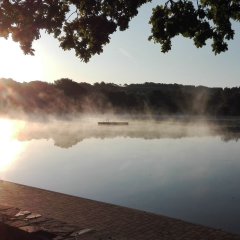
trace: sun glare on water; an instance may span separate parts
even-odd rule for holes
[[[3,119],[0,119],[0,172],[2,172],[8,169],[18,157],[20,154],[25,148],[25,144],[20,142],[16,138],[20,131],[24,127],[24,123],[22,122],[15,121]]]

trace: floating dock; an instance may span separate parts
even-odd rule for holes
[[[102,122],[98,122],[98,125],[129,125],[129,123],[128,122],[120,121],[104,121]]]
[[[49,240],[111,240],[202,240],[240,240],[240,236],[214,229],[159,215],[110,204],[40,189],[8,182],[0,180],[0,231],[5,231],[15,229],[11,232],[16,235],[25,233],[28,238],[21,237],[22,240],[36,240],[40,239]],[[20,238],[16,238],[10,236],[9,240],[16,240]],[[0,232],[1,240],[5,240],[1,232]]]

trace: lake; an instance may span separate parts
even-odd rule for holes
[[[239,189],[240,177],[240,163],[239,120],[225,119],[220,121],[199,119],[188,121],[180,119],[136,120],[128,119],[130,125],[124,126],[98,126],[99,119],[88,117],[69,121],[61,120],[25,121],[4,119],[0,119],[0,142],[1,146],[0,159],[0,178],[6,180],[32,186],[92,199],[120,205],[160,214],[240,234],[240,193]]]

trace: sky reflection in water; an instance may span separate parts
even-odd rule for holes
[[[16,136],[18,144],[25,144],[22,153],[15,157],[15,162],[8,168],[1,172],[1,178],[7,180],[88,198],[127,206],[170,216],[234,232],[240,233],[240,226],[239,222],[240,216],[240,194],[239,190],[240,174],[240,144],[237,140],[239,135],[235,132],[224,133],[208,125],[177,123],[152,123],[135,122],[126,127],[101,127],[88,122],[83,125],[78,122],[50,122],[49,124],[27,123]]]

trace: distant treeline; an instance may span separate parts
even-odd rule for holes
[[[228,88],[210,88],[202,86],[191,86],[175,84],[171,84],[153,83],[149,82],[142,84],[133,84],[117,85],[113,83],[96,83],[92,85],[84,82],[80,83],[64,78],[51,83],[36,81],[20,83],[10,79],[0,79],[0,113],[9,115],[26,114],[51,114],[59,116],[67,116],[71,114],[92,113],[108,113],[153,114],[165,114],[170,115],[174,114],[189,115],[231,116],[240,116],[240,87]]]

